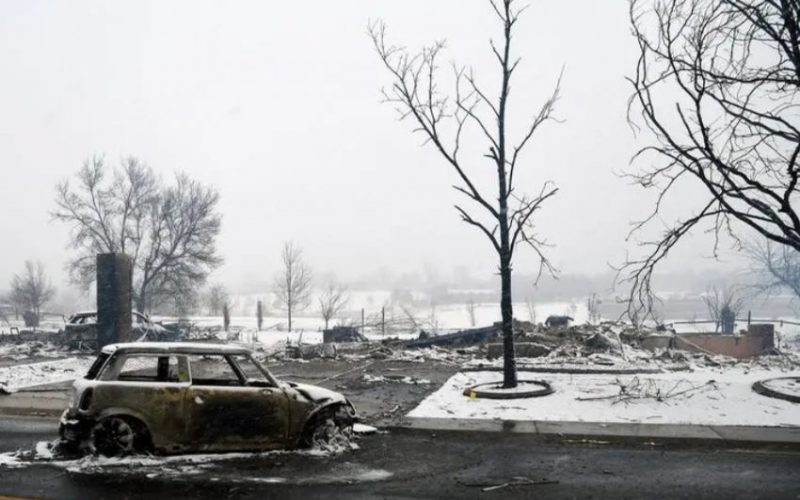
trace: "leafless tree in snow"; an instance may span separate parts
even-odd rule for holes
[[[320,309],[320,313],[325,323],[325,329],[328,329],[330,320],[337,316],[341,312],[343,311],[349,301],[349,297],[347,292],[347,288],[343,285],[331,282],[323,292],[318,299]]]
[[[220,283],[216,283],[211,285],[206,293],[205,301],[207,309],[212,316],[219,316],[223,308],[229,301],[230,297],[226,287]]]
[[[730,316],[734,319],[740,314],[744,307],[745,302],[743,297],[732,287],[720,288],[715,286],[708,289],[703,299],[709,313],[710,317],[716,324],[715,331],[719,331],[720,327],[726,316]]]
[[[738,246],[741,237],[754,235],[800,252],[800,218],[795,208],[799,175],[800,127],[797,118],[800,75],[800,4],[795,0],[631,0],[629,15],[640,53],[634,75],[628,79],[633,87],[629,110],[632,125],[642,121],[651,134],[652,143],[636,153],[643,167],[629,174],[636,183],[655,192],[656,200],[652,213],[634,224],[632,234],[641,232],[649,223],[666,225],[657,238],[643,237],[644,255],[627,260],[619,276],[631,286],[628,300],[630,313],[648,314],[654,306],[651,279],[655,267],[684,236],[700,226],[716,235],[715,253],[722,233],[730,235]],[[672,201],[680,201],[684,214],[673,221],[664,221],[664,208]],[[688,189],[699,192],[691,205],[673,196]]]
[[[311,270],[304,260],[301,249],[290,242],[285,242],[281,255],[282,263],[282,270],[274,277],[273,290],[279,303],[287,313],[289,331],[292,331],[292,319],[295,312],[306,308],[310,304],[312,288],[311,286],[312,274]]]
[[[757,293],[767,296],[783,291],[788,291],[792,293],[795,299],[800,299],[800,251],[788,246],[776,244],[768,240],[761,242],[748,242],[744,247],[745,252],[751,263],[751,274],[755,281],[753,287]]]
[[[588,319],[589,323],[593,324],[597,323],[600,319],[600,307],[603,301],[597,297],[596,293],[593,293],[587,300],[587,307]]]
[[[535,325],[537,321],[537,317],[535,309],[535,304],[532,298],[528,297],[526,299],[526,306],[528,314],[529,320],[531,323]]]
[[[475,328],[476,324],[476,305],[474,299],[468,299],[466,303],[466,309],[469,317],[470,325]]]
[[[134,300],[136,309],[141,313],[165,297],[174,297],[202,285],[210,272],[222,263],[216,252],[215,244],[221,225],[221,217],[217,211],[219,195],[214,188],[205,186],[183,174],[177,174],[173,185],[164,185],[151,169],[134,157],[125,158],[118,169],[111,171],[100,156],[86,161],[76,176],[76,184],[66,180],[57,185],[55,219],[69,224],[72,230],[70,246],[77,251],[69,266],[72,281],[89,289],[95,278],[95,258],[98,253],[119,252],[131,256],[134,268]]]
[[[12,303],[21,310],[33,313],[35,323],[29,326],[37,326],[41,315],[41,308],[55,295],[55,290],[46,274],[44,267],[41,262],[26,261],[24,273],[13,275],[11,283],[10,298]]]
[[[498,256],[501,281],[501,307],[504,344],[504,387],[510,388],[518,385],[513,341],[511,281],[513,255],[519,244],[528,245],[540,257],[540,271],[554,271],[541,250],[545,242],[535,234],[533,228],[534,215],[558,189],[547,181],[535,195],[527,195],[517,190],[515,174],[518,167],[522,169],[521,154],[540,126],[553,118],[554,106],[558,98],[559,84],[534,115],[530,124],[520,132],[516,141],[512,143],[508,126],[510,82],[520,60],[511,53],[512,34],[525,7],[519,8],[514,0],[493,0],[489,2],[501,25],[503,34],[499,46],[492,41],[490,45],[498,65],[501,83],[495,99],[490,98],[487,89],[481,86],[471,70],[461,67],[453,67],[454,91],[449,95],[442,92],[440,60],[446,43],[438,41],[415,55],[402,48],[387,44],[384,23],[370,25],[370,34],[381,60],[390,74],[393,83],[383,91],[385,101],[395,106],[401,119],[414,123],[413,132],[421,134],[437,150],[458,176],[459,182],[455,187],[475,209],[469,210],[459,205],[455,207],[463,221],[479,230],[491,243]],[[467,161],[459,154],[463,143],[468,140],[463,133],[472,127],[487,144],[482,160],[488,160],[496,171],[495,195],[490,195],[477,184],[477,176],[466,166],[473,161]]]

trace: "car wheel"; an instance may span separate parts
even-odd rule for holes
[[[101,419],[92,429],[90,438],[93,453],[107,456],[123,456],[145,451],[147,440],[147,434],[143,424],[128,418],[116,416]]]
[[[352,427],[352,423],[345,419],[340,417],[340,413],[344,412],[344,407],[335,407],[322,410],[309,421],[306,427],[301,444],[304,447],[324,446],[330,443],[338,437],[348,434]]]

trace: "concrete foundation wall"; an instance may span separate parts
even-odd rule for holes
[[[755,357],[770,348],[774,347],[774,336],[771,332],[767,334],[750,333],[743,335],[733,336],[713,334],[683,334],[675,337],[675,348],[693,351],[706,351],[741,359]]]
[[[537,343],[515,342],[515,355],[519,358],[531,358],[545,356],[552,350],[546,346]],[[496,359],[503,356],[503,343],[489,343],[487,349],[487,357],[490,359]]]

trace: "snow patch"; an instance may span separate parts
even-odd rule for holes
[[[34,386],[69,381],[84,376],[93,362],[95,357],[72,357],[66,359],[4,367],[0,367],[0,382],[4,381],[10,389],[19,389]]]
[[[358,423],[353,424],[353,433],[358,434],[369,434],[378,433],[378,429],[375,427]]]
[[[376,376],[368,374],[363,374],[363,380],[368,383],[401,383],[414,385],[423,384],[431,384],[430,380],[422,378],[417,378],[410,376],[400,376],[396,377],[383,375],[378,375]]]
[[[550,383],[556,393],[540,398],[505,400],[471,399],[461,394],[465,389],[481,383],[496,382],[502,375],[497,372],[468,372],[455,375],[407,415],[413,418],[495,419],[533,421],[684,424],[781,427],[786,426],[800,426],[800,414],[795,403],[763,397],[750,389],[755,381],[776,376],[775,372],[728,367],[724,370],[704,369],[689,373],[683,372],[630,375],[601,375],[535,374],[540,378]],[[636,388],[636,394],[620,396],[622,388]]]

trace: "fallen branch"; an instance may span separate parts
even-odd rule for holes
[[[358,367],[338,373],[327,378],[321,380],[320,382],[323,382],[331,380],[339,377],[346,374],[350,373],[354,371],[363,370],[374,364],[374,362],[370,362],[360,367]]]
[[[612,404],[616,404],[622,402],[626,403],[633,400],[654,399],[660,402],[664,402],[669,399],[675,398],[708,388],[717,389],[716,380],[710,380],[703,384],[696,386],[690,384],[690,387],[676,392],[674,391],[683,383],[689,383],[684,379],[679,379],[667,392],[659,387],[656,380],[649,379],[644,384],[638,377],[634,377],[629,384],[625,384],[617,378],[615,382],[619,388],[619,393],[610,395],[589,397],[576,397],[575,400],[582,401],[614,400]]]
[[[515,477],[512,481],[500,483],[468,483],[460,481],[457,482],[463,486],[472,487],[480,487],[483,492],[493,491],[496,490],[511,486],[532,486],[552,484],[557,484],[560,482],[556,480],[532,480],[522,477]]]

